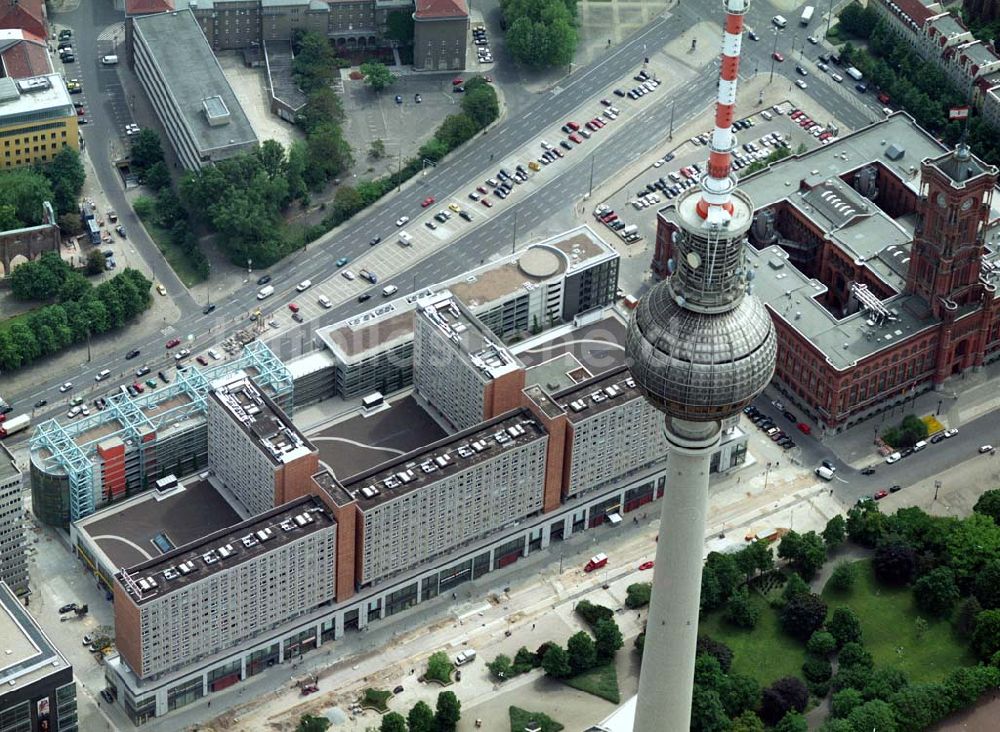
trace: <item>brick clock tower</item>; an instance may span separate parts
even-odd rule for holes
[[[925,159],[921,166],[921,191],[917,222],[907,275],[906,292],[923,298],[934,318],[943,322],[934,381],[937,386],[952,374],[981,363],[989,323],[974,324],[966,320],[971,316],[978,320],[990,320],[990,308],[982,306],[988,289],[981,277],[981,263],[985,248],[985,228],[989,218],[991,196],[999,174],[997,168],[974,157],[967,146],[960,144],[955,150],[933,159]]]

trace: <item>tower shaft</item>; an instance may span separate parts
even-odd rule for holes
[[[716,422],[691,422],[667,417],[666,435],[671,444],[667,472],[668,496],[661,501],[661,515],[651,599],[647,621],[634,727],[634,732],[687,732],[690,726],[703,559],[702,554],[707,514],[709,476],[711,455],[720,443],[720,424]]]

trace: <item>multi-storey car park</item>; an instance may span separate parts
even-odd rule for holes
[[[492,573],[573,534],[602,524],[619,525],[623,516],[664,494],[666,455],[656,411],[644,401],[624,366],[625,315],[613,306],[618,258],[589,230],[580,229],[527,251],[545,274],[534,283],[523,278],[522,260],[514,256],[428,292],[383,304],[410,313],[409,388],[385,390],[389,397],[348,401],[341,395],[310,407],[309,414],[328,412],[327,422],[305,435],[288,415],[315,371],[318,354],[332,370],[329,350],[317,351],[285,366],[262,343],[251,343],[240,357],[206,370],[192,364],[161,394],[115,398],[112,408],[80,423],[42,423],[33,438],[32,468],[40,496],[89,488],[92,502],[70,518],[70,538],[77,554],[114,598],[119,652],[107,660],[106,679],[129,718],[139,725],[381,619]],[[245,625],[207,637],[197,623],[175,623],[173,618],[205,611],[244,613]],[[731,420],[712,464],[723,471],[745,460],[747,436]],[[128,480],[106,501],[108,438],[127,448]],[[249,579],[255,566],[282,566],[287,588],[307,584],[315,590],[294,598]],[[289,557],[283,546],[308,531],[295,517],[310,512],[324,527],[323,543]],[[490,315],[509,309],[523,326],[509,329],[506,339],[479,319],[468,302]],[[175,435],[190,453],[162,463],[149,448]],[[550,328],[532,335],[532,308],[539,308]],[[89,467],[74,484],[67,453]],[[53,435],[62,436],[59,454],[53,453]],[[173,649],[159,648],[168,634]],[[581,276],[568,295],[571,275]]]
[[[771,314],[779,341],[774,384],[826,431],[839,431],[930,389],[940,389],[948,379],[1000,357],[1000,299],[997,295],[997,275],[1000,270],[1000,203],[993,197],[999,171],[975,157],[967,147],[947,150],[904,113],[898,113],[821,148],[780,161],[739,182],[756,205],[747,251],[755,291]],[[672,204],[659,212],[653,274],[666,276],[678,211]]]

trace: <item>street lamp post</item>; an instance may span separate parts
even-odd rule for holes
[[[935,492],[933,500],[937,502],[939,490],[941,486],[941,481],[939,480],[935,480],[934,487],[935,485]]]
[[[668,140],[672,140],[672,132],[674,120],[674,107],[676,99],[675,98],[671,100],[670,116],[669,125]]]
[[[593,187],[594,171],[595,157],[593,153],[590,155],[591,160],[590,175],[588,195],[588,200],[592,193]]]
[[[770,72],[769,83],[773,82],[774,69],[775,63],[775,54],[777,51],[777,45],[779,30],[776,26],[774,32],[774,40],[771,59],[771,65]]]

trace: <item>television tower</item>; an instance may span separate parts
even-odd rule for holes
[[[744,16],[750,0],[723,0],[726,15],[715,119],[707,168],[699,183],[675,201],[678,229],[672,239],[667,278],[649,291],[634,311],[627,333],[626,358],[633,377],[649,402],[665,414],[665,435],[669,443],[666,489],[662,504],[653,588],[647,625],[634,728],[635,732],[686,732],[690,725],[711,455],[719,444],[723,420],[739,413],[770,381],[775,367],[776,337],[771,318],[759,300],[749,294],[752,273],[746,270],[745,244],[754,208],[748,196],[738,189],[730,164],[736,143],[732,130]]]

